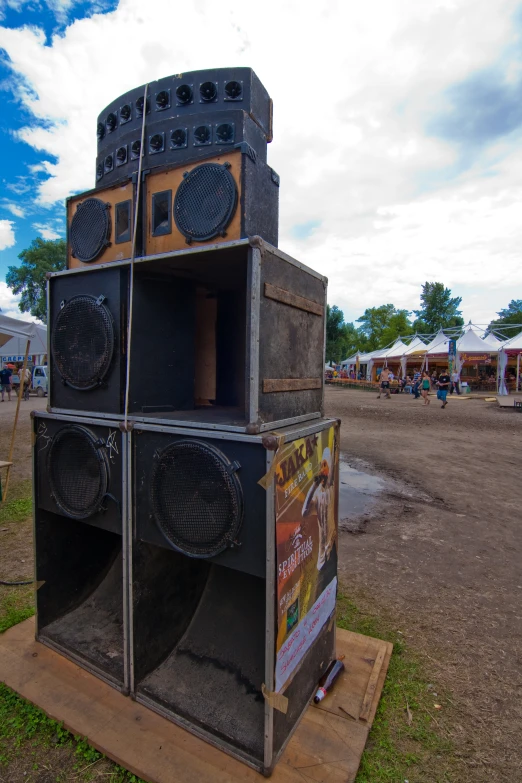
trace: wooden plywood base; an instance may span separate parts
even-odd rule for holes
[[[10,629],[0,636],[0,680],[74,733],[85,736],[93,746],[119,764],[150,783],[246,783],[263,780],[263,776],[122,694],[76,665],[34,640],[34,618]],[[277,783],[302,783],[306,781],[321,783],[353,783],[384,683],[392,648],[391,643],[337,629],[337,652],[345,655],[346,670],[333,690],[318,707],[310,706],[274,771],[271,780]]]

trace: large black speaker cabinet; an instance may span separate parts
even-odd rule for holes
[[[127,557],[127,529],[122,520],[127,516],[127,489],[125,484],[126,440],[115,423],[63,417],[59,419],[48,414],[36,413],[34,417],[34,480],[35,494],[34,523],[36,580],[41,583],[36,595],[37,625],[36,638],[60,652],[123,691],[128,690],[129,673],[126,638],[127,587],[125,577]]]
[[[271,168],[256,158],[249,147],[246,151],[232,147],[226,155],[176,168],[156,169],[146,176],[144,194],[146,206],[143,212],[146,221],[143,230],[145,256],[167,253],[185,248],[189,245],[203,246],[257,235],[277,247],[278,236],[279,177]]]
[[[96,161],[96,188],[105,188],[125,177],[133,177],[137,172],[142,151],[142,171],[200,161],[210,156],[226,154],[238,144],[248,146],[259,161],[267,163],[267,148],[266,139],[261,129],[244,111],[236,110],[214,111],[201,114],[196,107],[193,113],[180,118],[160,115],[155,123],[146,123],[143,150],[141,126],[127,130],[109,141],[99,152]]]
[[[50,376],[50,401],[52,410],[75,412],[82,415],[101,414],[123,416],[126,385],[129,288],[129,266],[119,266],[58,274],[49,280]],[[131,349],[131,368],[129,396],[129,409],[143,414],[165,410],[184,410],[194,406],[195,352],[194,354],[196,293],[194,284],[181,279],[176,286],[166,286],[162,276],[150,276],[144,267],[143,274],[136,275],[133,302],[134,328]]]
[[[338,421],[324,420],[279,431],[280,438],[245,435],[143,425],[131,432],[135,519],[132,546],[131,661],[134,698],[265,773],[270,772],[306,707],[335,651],[334,619],[337,578],[337,539]],[[286,712],[274,709],[273,693],[283,694]],[[265,491],[258,483],[271,468],[275,478]]]
[[[223,136],[224,130],[219,129],[220,124],[235,124],[236,141],[247,141],[258,153],[262,159],[267,159],[263,148],[272,138],[272,103],[267,92],[251,68],[225,68],[191,72],[167,77],[149,84],[145,120],[147,132],[147,161],[154,167],[154,155],[164,153],[164,163],[178,160],[184,144],[195,152],[198,146],[204,146],[210,142],[205,138],[200,140],[196,129],[206,124],[212,126],[212,138],[210,144],[229,145],[229,131]],[[104,169],[97,171],[97,182],[103,186],[114,181],[116,168],[130,172],[138,169],[139,150],[131,145],[136,142],[140,143],[143,118],[145,85],[140,85],[111,102],[99,116],[96,129],[98,150],[97,165]],[[106,158],[127,147],[127,159],[123,160],[123,150],[113,168],[105,166]],[[259,131],[245,125],[243,119],[231,119],[231,113],[243,113]],[[157,150],[158,140],[151,142],[157,134],[165,134],[165,150]],[[186,131],[186,137],[180,141],[180,131]]]

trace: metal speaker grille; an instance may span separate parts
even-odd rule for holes
[[[160,530],[174,548],[192,557],[213,557],[235,541],[241,527],[243,514],[243,501],[241,485],[235,473],[238,465],[230,462],[224,454],[217,449],[201,442],[182,440],[168,446],[156,454],[151,477],[150,491],[151,509]]]
[[[51,493],[57,505],[66,516],[76,519],[84,519],[99,511],[108,488],[109,474],[108,462],[103,442],[98,441],[88,429],[74,424],[62,428],[52,439],[47,456],[47,467]]]
[[[188,173],[178,188],[176,193],[173,212],[175,221],[178,228],[188,241],[205,241],[220,235],[225,235],[225,230],[232,218],[236,209],[238,196],[237,186],[227,164],[206,163],[196,167]]]
[[[103,302],[103,296],[79,295],[65,302],[53,325],[51,340],[51,350],[55,365],[64,382],[78,391],[87,391],[99,386],[109,371],[115,344],[115,338],[113,320],[110,312]]]
[[[70,231],[70,241],[73,255],[79,260],[86,263],[94,261],[102,252],[108,244],[111,233],[111,223],[108,204],[96,198],[89,198],[79,204],[71,222]]]

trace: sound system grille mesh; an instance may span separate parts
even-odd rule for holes
[[[232,218],[236,209],[238,195],[236,183],[226,164],[207,163],[196,167],[187,174],[177,189],[174,206],[174,218],[179,231],[190,241],[206,241],[224,233]]]
[[[106,247],[110,238],[111,230],[111,223],[108,204],[96,198],[89,198],[79,204],[71,222],[70,231],[70,242],[73,254],[78,260],[86,263],[94,261]]]
[[[218,449],[198,441],[178,441],[156,453],[151,478],[151,511],[162,533],[175,548],[192,557],[211,557],[222,551],[236,539],[242,523],[243,509],[242,488],[235,474],[236,467]]]

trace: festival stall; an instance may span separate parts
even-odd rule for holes
[[[497,362],[492,360],[498,356],[501,343],[497,342],[496,346],[492,341],[486,341],[471,324],[467,325],[462,335],[457,341],[457,369],[460,373],[461,383],[469,385],[473,389],[484,391],[495,391],[497,386],[496,373]]]
[[[511,391],[521,391],[521,375],[520,371],[522,348],[522,331],[520,333],[502,343],[500,347],[498,364],[499,366],[499,394],[507,394]],[[505,374],[506,368],[510,360],[516,363],[506,379]]]
[[[414,372],[421,367],[427,347],[426,343],[417,335],[415,335],[409,344],[401,359],[401,371],[402,377],[406,377],[408,374],[413,375]],[[410,366],[410,371],[408,370],[408,366]]]

